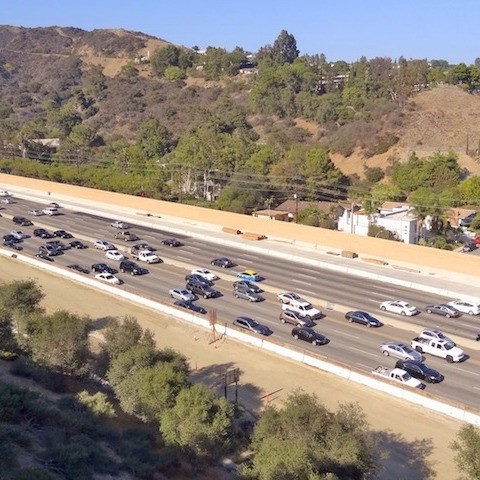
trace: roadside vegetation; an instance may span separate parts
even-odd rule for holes
[[[187,472],[191,476],[206,472],[226,455],[241,463],[237,478],[252,479],[306,478],[359,479],[377,469],[378,448],[359,405],[341,405],[337,412],[329,412],[314,396],[296,392],[281,410],[268,406],[255,424],[246,422],[237,406],[201,384],[192,384],[189,380],[188,359],[173,350],[157,348],[152,333],[142,329],[135,318],[111,319],[102,332],[104,340],[100,346],[92,344],[89,334],[95,328],[92,319],[61,311],[47,314],[41,306],[43,295],[41,287],[31,280],[14,282],[0,286],[0,355],[3,361],[10,360],[10,374],[29,381],[23,384],[10,383],[6,378],[0,382],[0,442],[3,454],[0,460],[0,480],[39,479],[92,479],[100,473],[114,478],[165,478]],[[341,451],[347,442],[350,448]]]

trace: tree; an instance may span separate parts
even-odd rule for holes
[[[152,349],[156,348],[152,332],[148,330],[143,331],[136,318],[129,316],[125,316],[121,322],[117,319],[111,319],[107,328],[104,334],[105,342],[104,347],[110,358],[114,358],[120,354],[139,344],[148,346]]]
[[[319,402],[316,396],[296,391],[288,397],[284,407],[280,410],[270,405],[265,409],[254,428],[250,447],[254,454],[252,466],[246,469],[248,473],[262,480],[277,480],[335,478],[359,480],[375,472],[377,453],[373,434],[369,431],[365,415],[358,404],[342,404],[336,412],[331,412]]]
[[[149,159],[160,159],[168,153],[174,146],[172,135],[157,119],[152,118],[141,123],[139,127],[139,133],[138,144],[145,156]]]
[[[62,310],[49,315],[35,315],[29,321],[27,327],[28,338],[27,342],[33,360],[52,369],[71,374],[82,374],[86,373],[89,357],[88,334],[90,321],[89,317],[82,317]]]
[[[299,50],[297,48],[296,40],[294,36],[290,34],[286,30],[282,30],[277,38],[274,43],[272,49],[272,57],[275,62],[281,65],[285,63],[292,63],[297,58],[299,54]]]
[[[480,479],[480,430],[472,425],[470,424],[465,424],[459,431],[455,440],[450,445],[455,453],[455,458],[454,460],[462,475],[462,479],[467,480],[476,480]]]
[[[115,394],[118,399],[123,410],[128,413],[136,416],[146,422],[152,423],[156,423],[164,411],[174,406],[176,397],[182,389],[186,387],[187,383],[187,377],[184,371],[177,368],[173,364],[165,362],[159,362],[151,367],[136,369],[120,383],[115,386]]]
[[[17,281],[14,281],[0,287],[0,302],[6,309],[15,311],[15,310],[27,315],[41,310],[42,309],[38,306],[45,296],[42,290],[38,285],[35,280],[21,280]]]
[[[155,49],[150,59],[150,63],[154,72],[155,73],[160,76],[164,75],[166,68],[170,66],[179,66],[180,49],[175,46],[170,44],[164,47]]]
[[[207,386],[196,384],[184,389],[178,394],[174,407],[164,411],[161,417],[160,428],[164,441],[168,444],[178,446],[194,454],[198,459],[217,458],[225,452],[230,443],[232,436],[232,425],[234,410],[233,405],[224,398],[218,398]]]

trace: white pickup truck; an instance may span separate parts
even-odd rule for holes
[[[426,353],[446,359],[450,363],[461,361],[464,357],[464,352],[452,342],[444,339],[429,339],[417,337],[411,341],[411,347],[420,353]]]
[[[305,301],[303,302],[293,302],[289,304],[283,304],[281,309],[286,310],[293,311],[297,313],[303,317],[307,317],[313,320],[316,320],[322,318],[322,312],[313,306],[311,303]]]
[[[409,373],[402,369],[398,368],[389,369],[389,368],[383,366],[379,366],[372,370],[372,374],[381,377],[397,382],[410,387],[423,389],[425,386],[421,381],[412,377]]]
[[[162,262],[159,256],[147,250],[142,250],[144,251],[140,251],[135,255],[131,255],[136,259],[147,263],[149,264],[158,263]]]

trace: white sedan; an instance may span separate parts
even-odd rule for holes
[[[117,285],[121,283],[119,279],[113,275],[107,272],[102,272],[95,275],[95,278],[102,281],[113,284]]]
[[[11,231],[10,234],[11,235],[16,239],[18,240],[22,240],[28,237],[27,236],[27,235],[21,231]]]
[[[460,300],[456,300],[448,302],[448,304],[456,309],[461,312],[464,313],[471,315],[479,315],[480,313],[480,304],[468,301]]]
[[[120,261],[125,259],[125,257],[120,251],[113,249],[111,250],[107,250],[105,254],[105,257],[112,260]]]
[[[195,294],[194,294],[190,291],[186,289],[180,288],[169,289],[169,293],[172,298],[174,298],[178,300],[190,301],[194,301],[196,298]]]
[[[380,304],[380,308],[381,310],[402,315],[403,316],[412,316],[418,313],[419,311],[416,307],[412,305],[405,301],[396,300],[394,301],[386,301]]]
[[[192,276],[193,275],[198,275],[204,278],[209,281],[213,281],[219,279],[219,278],[216,274],[209,270],[204,268],[198,268],[200,269],[195,269],[191,271]]]

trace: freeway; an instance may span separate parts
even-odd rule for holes
[[[372,281],[335,271],[276,259],[251,251],[216,244],[182,235],[175,235],[184,245],[178,248],[169,248],[161,245],[160,240],[173,235],[167,230],[134,226],[130,229],[144,241],[157,248],[157,253],[165,262],[149,266],[149,274],[144,276],[117,275],[125,282],[121,287],[146,297],[171,304],[167,291],[173,287],[184,287],[184,275],[195,267],[207,267],[217,271],[221,279],[215,283],[224,296],[216,299],[201,300],[197,302],[208,309],[215,308],[219,322],[230,324],[237,315],[248,315],[269,326],[273,331],[276,338],[284,342],[294,342],[290,334],[292,328],[279,322],[280,305],[274,293],[283,290],[295,290],[322,308],[326,316],[317,323],[316,329],[328,337],[331,343],[321,347],[314,347],[302,341],[298,347],[369,372],[378,365],[394,366],[395,359],[382,357],[379,346],[384,340],[399,340],[407,343],[423,327],[440,328],[447,333],[458,337],[473,338],[478,328],[478,317],[463,316],[455,320],[422,314],[397,322],[400,318],[378,310],[380,302],[389,299],[400,298],[418,306],[422,310],[425,305],[449,300],[435,295],[385,283]],[[65,229],[89,244],[98,239],[113,241],[120,249],[126,249],[129,244],[114,239],[115,228],[110,227],[111,218],[90,215],[70,209],[62,208],[62,214],[57,216],[30,217],[35,227],[19,227],[10,220],[13,215],[27,215],[28,210],[39,207],[38,203],[16,198],[16,203],[5,205],[0,220],[0,231],[3,235],[13,230],[21,230],[31,235],[37,225],[52,230],[60,228]],[[427,363],[444,374],[446,380],[440,384],[427,386],[427,392],[476,408],[480,408],[480,391],[478,383],[480,356],[477,350],[469,349],[467,361],[457,364],[450,364],[438,358],[426,357]],[[231,283],[235,280],[234,273],[252,267],[266,278],[260,284],[265,290],[266,301],[254,304],[233,297]],[[366,310],[379,317],[386,323],[384,327],[375,330],[347,323],[337,305]],[[82,250],[71,250],[55,258],[55,264],[61,267],[75,262],[88,268],[94,263],[106,260],[103,253],[92,248]],[[210,259],[226,255],[238,263],[237,267],[227,270],[210,268]],[[23,242],[24,253],[35,255],[42,240],[32,237]],[[112,265],[116,262],[106,261]]]

